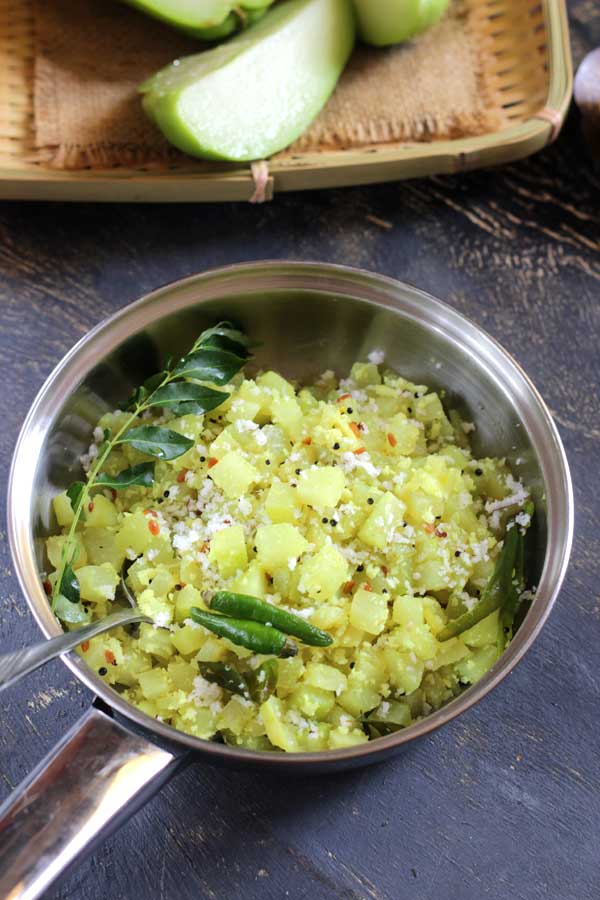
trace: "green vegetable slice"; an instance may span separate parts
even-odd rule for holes
[[[353,48],[355,33],[354,14],[349,0],[287,0],[277,4],[257,23],[216,48],[183,58],[159,71],[140,86],[145,111],[170,142],[190,155],[238,162],[264,159],[292,143],[310,124],[330,96]]]
[[[74,603],[70,601],[61,594],[56,599],[54,610],[56,616],[63,621],[72,624],[84,624],[91,621],[90,611],[83,607],[80,602]]]
[[[239,4],[234,0],[126,0],[124,1],[149,15],[193,37],[208,41],[224,39],[235,31],[249,26],[259,16],[264,14],[265,8],[272,4],[275,0],[243,0]]]
[[[447,9],[450,0],[352,0],[357,16],[359,37],[367,43],[377,46],[386,46],[407,41],[420,34],[437,22]]]

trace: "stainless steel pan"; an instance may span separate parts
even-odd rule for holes
[[[235,266],[192,277],[153,292],[96,327],[71,350],[46,381],[25,421],[15,452],[8,493],[8,531],[16,573],[33,614],[46,637],[61,631],[50,610],[38,574],[44,565],[44,537],[53,530],[50,499],[79,474],[79,456],[87,447],[94,424],[104,411],[118,407],[134,386],[156,371],[166,353],[183,353],[199,330],[219,319],[233,318],[259,341],[256,367],[273,367],[294,378],[308,379],[331,367],[342,373],[374,347],[385,348],[388,363],[414,380],[446,388],[448,399],[476,423],[476,451],[509,458],[536,498],[535,550],[530,577],[539,586],[531,609],[507,652],[484,678],[444,708],[401,732],[358,747],[310,754],[268,754],[240,750],[179,733],[128,705],[73,653],[63,657],[70,669],[98,697],[89,711],[0,810],[0,896],[18,900],[37,898],[67,866],[133,813],[178,767],[191,760],[291,772],[320,773],[378,762],[464,712],[481,699],[509,673],[531,645],[548,616],[563,580],[572,542],[573,505],[569,471],[558,433],[540,396],[519,366],[495,341],[454,310],[413,287],[361,271],[327,265],[273,262]]]

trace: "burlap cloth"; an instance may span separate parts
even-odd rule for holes
[[[69,169],[146,166],[167,167],[189,165],[189,158],[170,147],[144,115],[136,88],[147,76],[179,56],[199,51],[200,44],[120,3],[105,0],[34,0],[35,30],[34,126],[36,159],[50,166]],[[387,50],[357,49],[332,98],[308,131],[285,154],[337,148],[344,149],[393,142],[416,142],[475,135],[499,129],[498,115],[489,101],[485,76],[469,21],[468,0],[456,0],[445,20],[413,44]]]

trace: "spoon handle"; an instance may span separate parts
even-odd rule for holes
[[[30,647],[17,650],[0,656],[0,692],[11,684],[48,662],[73,649],[84,641],[116,627],[138,622],[150,622],[151,620],[136,610],[129,609],[116,612],[102,619],[73,631],[39,643]]]

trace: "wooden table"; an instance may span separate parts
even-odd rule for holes
[[[572,466],[577,501],[577,533],[571,568],[555,611],[532,651],[509,679],[481,705],[388,765],[323,779],[287,781],[196,767],[187,770],[48,895],[53,900],[281,900],[539,900],[591,900],[600,896],[598,872],[600,793],[599,737],[600,534],[598,453],[600,449],[600,171],[589,161],[581,141],[578,115],[573,112],[558,143],[533,159],[500,170],[371,188],[279,197],[270,205],[167,207],[11,204],[0,205],[0,342],[3,370],[0,464],[3,503],[7,470],[20,423],[44,378],[75,340],[102,318],[157,285],[203,269],[235,261],[265,258],[318,259],[361,266],[412,282],[465,312],[501,341],[526,368],[554,412]],[[90,703],[90,696],[62,664],[56,663],[0,696],[0,795],[6,796]],[[0,640],[4,650],[40,638],[14,580],[5,533],[0,531]],[[600,41],[600,10],[595,0],[570,3],[575,60]]]

